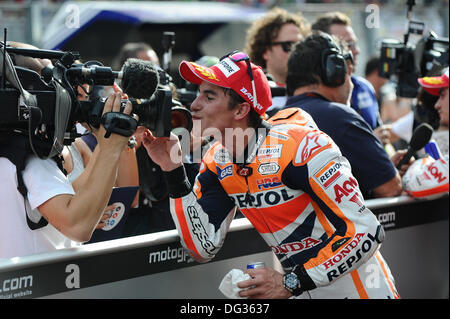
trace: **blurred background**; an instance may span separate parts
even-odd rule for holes
[[[163,31],[175,31],[175,44],[172,55],[171,72],[176,74],[177,63],[183,59],[195,60],[204,55],[216,56],[220,57],[226,53],[244,47],[246,31],[250,24],[274,6],[279,6],[293,12],[300,11],[311,24],[316,16],[325,12],[338,10],[347,14],[352,20],[352,24],[359,41],[361,52],[356,73],[362,76],[367,59],[379,52],[378,45],[382,38],[395,38],[401,41],[407,28],[407,0],[371,1],[288,0],[198,1],[58,1],[42,0],[38,1],[0,0],[0,25],[2,29],[8,28],[8,40],[30,43],[41,48],[79,51],[83,61],[98,60],[105,65],[110,65],[124,43],[140,41],[146,42],[154,48],[160,59],[163,52],[161,43]],[[449,23],[448,0],[418,0],[414,6],[412,19],[425,22],[425,33],[431,29],[440,37],[449,37]],[[414,43],[413,37],[409,40]]]

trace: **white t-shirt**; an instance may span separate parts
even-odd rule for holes
[[[1,178],[0,189],[0,259],[35,254],[78,245],[56,230],[51,224],[36,230],[31,230],[28,225],[26,220],[25,203],[24,199],[17,189],[17,181],[16,168],[7,158],[0,158],[0,174]],[[33,156],[27,161],[25,169],[23,172],[23,179],[28,191],[28,201],[26,204],[28,208],[33,210],[34,215],[40,215],[36,208],[56,195],[65,194],[75,194],[71,184],[52,159],[42,160]]]
[[[413,131],[414,115],[414,111],[413,113],[412,111],[400,118],[396,121],[392,123],[392,129],[393,133],[407,142],[409,142],[411,139]]]

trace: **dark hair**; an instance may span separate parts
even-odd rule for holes
[[[418,92],[416,104],[413,109],[415,122],[420,123],[424,122],[430,124],[436,131],[440,125],[440,116],[438,112],[434,106],[438,100],[440,96],[428,93],[423,87],[420,87]],[[430,77],[443,75],[443,68],[436,65],[425,75]]]
[[[305,36],[309,30],[309,25],[300,12],[296,13],[292,13],[280,8],[275,7],[260,19],[255,21],[250,27],[247,32],[246,46],[244,50],[249,56],[253,63],[262,67],[262,68],[266,68],[266,63],[263,57],[264,53],[270,45],[273,40],[277,37],[280,30],[285,24],[294,24],[299,28],[301,33]]]
[[[322,15],[318,17],[314,23],[312,24],[311,29],[315,31],[320,31],[328,33],[330,33],[330,29],[331,25],[336,24],[340,25],[349,26],[351,25],[351,20],[348,16],[341,12],[337,11],[335,12],[329,12]]]
[[[232,110],[239,104],[246,102],[246,100],[233,90],[229,88],[222,88],[225,95],[227,95],[230,97],[228,107],[229,110]],[[258,128],[261,124],[262,120],[261,116],[251,107],[249,114],[248,123],[249,126],[254,128]]]
[[[377,70],[378,70],[379,58],[380,57],[371,57],[366,64],[365,71],[365,76],[367,76],[371,74],[373,72]]]
[[[440,96],[433,95],[424,90],[421,86],[417,98],[417,102],[413,109],[414,111],[414,116],[415,122],[420,123],[428,123],[436,130],[440,127],[440,117],[437,111],[434,106]]]
[[[288,60],[288,70],[286,82],[287,95],[292,96],[294,91],[298,88],[311,85],[322,83],[320,75],[323,72],[322,67],[322,58],[321,53],[329,47],[328,41],[324,36],[317,32],[314,32],[299,43],[297,43]]]
[[[119,71],[122,67],[125,61],[129,58],[137,58],[138,52],[143,51],[147,51],[152,50],[151,46],[143,42],[129,42],[124,45],[121,49],[118,56],[115,61],[114,69]]]

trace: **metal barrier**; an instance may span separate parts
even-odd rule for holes
[[[69,249],[0,261],[0,299],[19,298],[194,298],[225,298],[218,289],[221,280],[228,271],[234,268],[244,268],[249,261],[263,261],[268,265],[280,270],[280,265],[268,247],[246,218],[233,220],[223,248],[210,263],[200,264],[192,260],[181,247],[176,230],[167,231],[91,244]],[[433,200],[416,200],[405,196],[371,200],[366,201],[367,206],[374,212],[387,231],[381,251],[387,261],[396,280],[397,287],[402,298],[448,298],[449,260],[448,211],[449,197],[447,195]]]

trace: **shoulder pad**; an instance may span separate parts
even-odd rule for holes
[[[333,143],[331,139],[323,132],[318,130],[314,130],[310,129],[305,134],[299,135],[297,139],[300,143],[299,143],[295,157],[293,163],[294,165],[298,166],[306,164],[309,160],[324,150],[332,147]],[[294,131],[290,134],[293,135]]]
[[[281,110],[274,115],[268,119],[268,122],[273,125],[288,124],[292,124],[311,127],[317,129],[317,126],[314,121],[310,114],[303,110],[299,108],[293,107],[294,108],[289,108]]]

